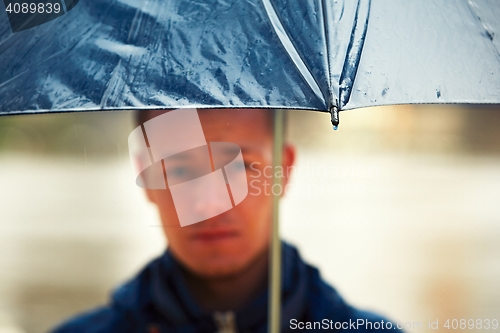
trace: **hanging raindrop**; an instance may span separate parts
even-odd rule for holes
[[[330,109],[331,117],[331,122],[334,130],[337,130],[339,125],[339,111],[337,107],[336,106],[332,106]]]

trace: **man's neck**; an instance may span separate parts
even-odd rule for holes
[[[268,252],[266,251],[260,255],[246,267],[238,272],[227,276],[208,278],[195,275],[188,271],[184,270],[184,274],[188,288],[202,308],[208,312],[237,310],[245,306],[253,299],[267,288],[268,274]]]

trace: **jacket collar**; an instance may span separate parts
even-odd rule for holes
[[[176,332],[215,331],[216,327],[213,318],[213,314],[203,311],[195,301],[188,288],[182,274],[181,266],[168,249],[163,255],[146,266],[140,274],[114,294],[114,304],[134,317],[136,321],[157,323],[161,327],[165,326]],[[283,273],[282,298],[282,317],[283,327],[287,327],[291,319],[301,317],[304,311],[307,295],[308,275],[306,266],[299,256],[297,250],[290,245],[282,242],[282,269]],[[257,296],[245,307],[235,313],[236,325],[239,332],[265,332],[267,327],[268,301],[268,292],[267,291]],[[147,319],[143,314],[148,313]]]

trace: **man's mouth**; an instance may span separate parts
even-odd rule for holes
[[[238,232],[233,230],[216,229],[214,230],[207,230],[199,231],[193,234],[191,238],[194,240],[202,241],[206,242],[210,242],[226,240],[238,237],[239,233]]]

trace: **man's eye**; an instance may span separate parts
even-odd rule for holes
[[[260,169],[260,163],[251,161],[245,161],[244,164],[245,169],[248,171],[256,171]]]
[[[248,168],[246,164],[242,163],[230,163],[230,164],[224,167],[226,171],[230,171],[239,173],[241,172],[245,172]]]
[[[172,167],[167,169],[167,176],[172,177],[178,177],[178,178],[190,176],[189,175],[190,172],[188,168],[184,167]]]
[[[240,171],[248,170],[250,168],[250,164],[244,163],[234,163],[233,166],[234,164],[234,169]]]

